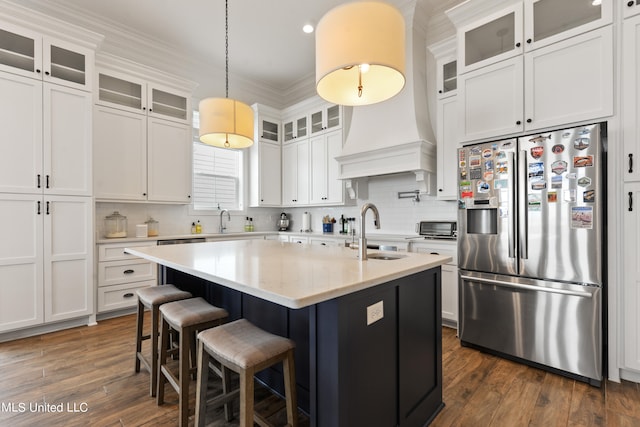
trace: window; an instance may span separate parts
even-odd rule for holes
[[[198,112],[194,112],[193,119],[194,128],[193,151],[193,210],[197,211],[226,209],[231,210],[243,210],[242,196],[243,156],[242,151],[219,148],[210,146],[200,143],[198,138],[199,118]]]

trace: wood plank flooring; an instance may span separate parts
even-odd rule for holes
[[[148,394],[149,375],[144,371],[135,375],[133,367],[135,315],[102,321],[97,326],[77,328],[0,344],[0,426],[175,426],[177,422],[177,397],[171,388],[166,388],[167,403],[159,407]],[[470,349],[461,347],[452,329],[443,328],[443,375],[445,407],[435,420],[432,426],[605,426],[609,427],[640,426],[640,385],[629,382],[618,383],[606,382],[601,389]],[[280,426],[284,423],[284,403],[264,390],[258,390],[259,410]],[[237,422],[224,422],[221,409],[208,411],[207,425],[215,427],[236,426]],[[301,426],[309,426],[309,420],[301,413]],[[195,386],[191,386],[191,395],[195,394]],[[210,385],[215,392],[216,383]]]

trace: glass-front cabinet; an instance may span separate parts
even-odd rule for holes
[[[341,110],[339,105],[331,105],[315,110],[311,114],[311,134],[314,135],[329,130],[340,128],[342,124],[341,117]]]
[[[283,141],[285,143],[297,138],[303,138],[308,136],[308,115],[302,116],[289,119],[283,121]]]
[[[280,125],[277,120],[260,117],[259,122],[259,133],[258,135],[259,139],[268,142],[279,143]]]
[[[0,21],[0,70],[87,91],[92,89],[92,79],[94,54],[91,50],[59,40],[54,39],[26,29],[20,28]]]

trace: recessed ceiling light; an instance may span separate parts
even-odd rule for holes
[[[303,27],[303,32],[307,33],[308,34],[312,33],[314,30],[314,28],[312,24],[305,24]]]

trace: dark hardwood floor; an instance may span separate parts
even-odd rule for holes
[[[139,374],[133,373],[135,316],[131,315],[103,321],[96,326],[78,328],[0,344],[0,426],[175,426],[177,422],[177,396],[169,387],[166,393],[167,402],[159,408],[148,394],[149,375],[144,371]],[[445,407],[432,426],[640,426],[640,386],[626,381],[621,384],[606,382],[601,389],[470,349],[461,347],[452,329],[443,328],[443,374]],[[264,390],[258,390],[259,410],[274,422],[283,424],[283,401]],[[208,411],[207,425],[216,427],[238,425],[224,422],[221,409]],[[309,420],[301,413],[301,426],[308,426]],[[218,383],[212,383],[213,393]]]

